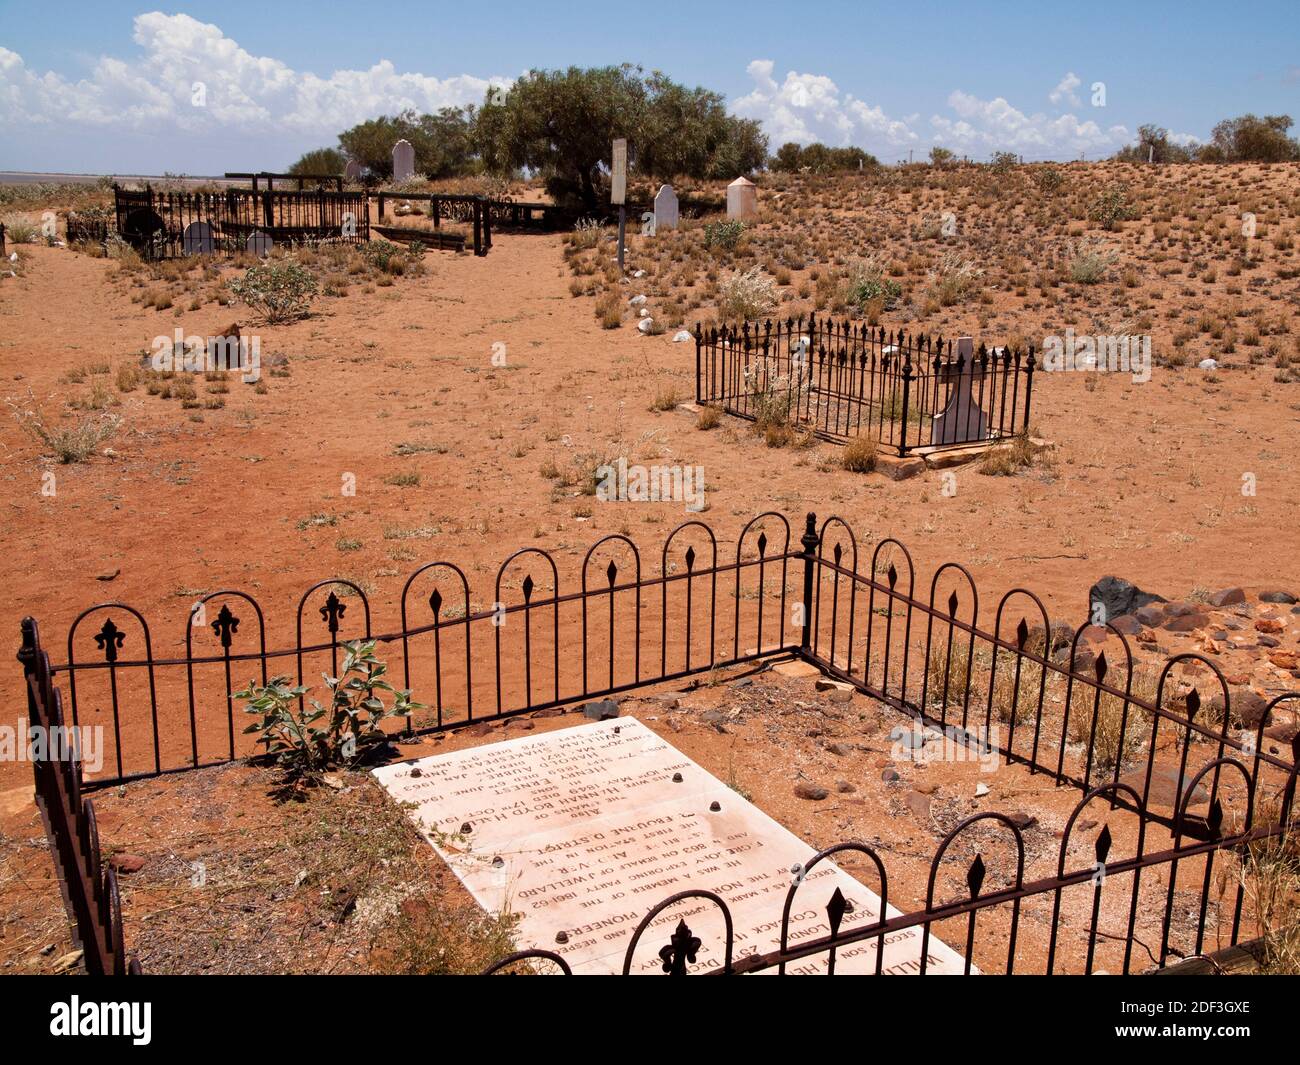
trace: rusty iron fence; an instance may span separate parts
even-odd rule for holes
[[[114,185],[114,215],[117,234],[148,259],[172,258],[192,254],[235,254],[246,251],[262,254],[273,244],[343,243],[360,244],[369,240],[369,201],[363,192],[285,190],[229,188],[219,192],[160,192],[147,185],[143,190],[128,190]]]
[[[123,941],[120,899],[115,869],[103,869],[93,801],[83,795],[82,773],[74,741],[68,748],[73,757],[33,758],[36,802],[44,822],[66,910],[74,928],[75,945],[81,949],[86,970],[92,975],[138,973],[140,969],[134,958],[128,959]],[[48,755],[52,745],[66,738],[61,692],[55,687],[48,655],[41,646],[36,622],[28,617],[22,623],[22,644],[18,656],[24,667],[31,734],[43,736]]]
[[[990,623],[981,619],[979,594],[968,570],[954,561],[939,566],[921,591],[912,557],[898,540],[885,539],[867,551],[842,519],[808,517],[798,538],[782,514],[768,511],[747,522],[730,548],[703,520],[685,520],[648,558],[628,536],[611,534],[591,545],[566,589],[554,556],[536,547],[517,551],[504,561],[480,598],[463,569],[449,561],[429,561],[410,573],[395,604],[396,626],[379,629],[366,590],[345,578],[319,581],[301,595],[286,627],[272,632],[262,605],[248,592],[228,588],[204,595],[160,637],[140,610],[119,602],[101,603],[78,613],[67,631],[65,661],[51,666],[30,619],[24,623],[22,660],[43,716],[64,705],[54,683],[63,681],[72,726],[99,726],[105,737],[101,772],[75,775],[77,792],[217,764],[258,753],[237,723],[234,691],[279,674],[301,683],[321,669],[336,675],[345,642],[374,639],[394,674],[426,705],[396,726],[413,735],[553,709],[784,656],[802,658],[918,723],[985,748],[1086,797],[1173,832],[1176,846],[1118,867],[1137,881],[1141,869],[1244,848],[1267,836],[1253,813],[1266,796],[1272,824],[1290,827],[1297,751],[1265,731],[1277,714],[1300,711],[1300,692],[1280,695],[1249,719],[1237,717],[1225,679],[1214,663],[1200,655],[1175,655],[1154,673],[1138,668],[1126,637],[1112,625],[1054,625],[1039,597],[1016,587],[997,600]],[[744,969],[779,966],[908,927],[924,926],[986,909],[1082,883],[1062,866],[1055,881],[972,893],[954,910],[938,905],[865,931],[857,927],[820,945],[801,943]],[[1205,812],[1192,813],[1186,801],[1158,811],[1150,796],[1156,778],[1174,777],[1189,796],[1206,784]],[[184,650],[175,656],[156,652],[160,638]],[[51,839],[76,827],[54,819]]]
[[[808,430],[835,443],[864,435],[898,455],[1006,440],[1029,431],[1030,407],[1036,362],[1034,352],[973,345],[969,338],[946,340],[810,315],[799,319],[696,329],[696,401],[759,423],[779,422]]]

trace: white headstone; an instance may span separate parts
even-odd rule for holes
[[[185,255],[204,254],[212,254],[215,249],[213,228],[208,222],[197,221],[189,224],[183,232],[182,245],[182,250]]]
[[[246,240],[245,251],[260,257],[266,257],[272,251],[274,244],[273,239],[267,234],[261,231],[253,231]]]
[[[679,206],[678,199],[671,185],[666,184],[661,186],[654,200],[654,218],[656,231],[660,229],[672,229],[677,227],[679,219]]]
[[[680,890],[705,888],[725,899],[735,923],[734,958],[778,948],[782,909],[797,868],[802,879],[791,914],[789,943],[827,934],[825,907],[837,887],[853,904],[842,924],[844,932],[879,919],[881,898],[830,861],[821,862],[805,876],[802,869],[816,851],[634,718],[622,717],[377,768],[374,775],[396,801],[404,803],[419,828],[486,911],[518,911],[517,945],[551,950],[563,956],[576,973],[619,973],[637,923],[659,902]],[[695,900],[687,908],[669,907],[651,923],[633,955],[632,973],[661,973],[660,951],[683,916],[701,942],[695,970],[720,969],[725,944],[719,910]],[[884,973],[914,973],[920,957],[921,929],[913,927],[885,938]],[[837,972],[874,973],[878,941],[873,937],[839,949]],[[931,935],[928,971],[960,974],[962,958]],[[790,964],[795,973],[825,972],[824,956]]]
[[[734,181],[726,188],[727,218],[747,221],[757,219],[758,214],[757,201],[757,188],[754,183],[741,176]]]
[[[344,176],[345,181],[350,183],[360,181],[363,173],[363,168],[360,163],[355,160],[349,160],[345,167]]]
[[[393,182],[400,183],[410,180],[414,176],[415,156],[413,147],[406,139],[401,139],[394,146],[392,151],[393,161]]]
[[[941,381],[946,378],[950,383],[949,397],[945,409],[932,419],[932,445],[984,441],[988,435],[987,418],[972,395],[972,385],[983,381],[984,371],[975,361],[972,337],[963,337],[958,339],[958,355],[961,362],[960,371],[956,364],[946,364],[940,369]]]

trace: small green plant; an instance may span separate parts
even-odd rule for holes
[[[249,268],[243,277],[228,282],[230,291],[247,305],[260,312],[271,323],[283,323],[305,317],[309,312],[311,300],[318,292],[318,282],[312,272],[291,256],[280,260],[260,263]]]
[[[1134,209],[1128,200],[1127,189],[1120,185],[1112,185],[1099,194],[1089,208],[1089,218],[1098,223],[1107,231],[1115,230],[1121,222],[1134,217]]]
[[[1036,171],[1034,179],[1040,190],[1047,193],[1053,193],[1060,189],[1064,182],[1064,176],[1060,170],[1052,167],[1047,167]]]
[[[845,282],[844,302],[864,312],[871,304],[883,310],[893,310],[902,294],[902,288],[899,283],[885,276],[885,265],[878,259],[872,257],[857,262],[849,271]]]
[[[739,243],[746,229],[745,223],[740,220],[729,219],[729,220],[707,223],[704,228],[704,244],[706,248],[721,248],[727,250],[734,250]]]
[[[276,676],[266,685],[251,683],[232,697],[247,701],[245,712],[258,718],[244,730],[244,734],[258,736],[257,741],[294,782],[313,780],[327,769],[362,764],[386,745],[389,737],[381,725],[385,720],[423,709],[423,705],[411,700],[409,691],[396,689],[384,679],[388,666],[376,656],[374,640],[344,643],[344,659],[340,676],[323,678],[330,694],[328,707],[315,699],[301,700],[311,689],[290,684],[289,676]],[[384,705],[383,693],[392,696],[392,707]]]
[[[935,297],[942,306],[951,306],[964,300],[978,291],[980,278],[983,272],[974,262],[957,252],[948,252],[941,259],[938,265],[930,274],[930,280]]]
[[[368,264],[384,273],[400,275],[404,273],[410,255],[405,247],[383,239],[370,241],[361,248],[362,256]]]

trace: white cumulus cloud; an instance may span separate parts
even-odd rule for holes
[[[154,12],[135,17],[133,38],[141,53],[127,61],[109,55],[98,58],[84,78],[75,79],[30,69],[19,54],[0,46],[0,129],[63,124],[148,131],[236,128],[252,134],[280,131],[331,139],[341,130],[368,118],[409,108],[428,112],[446,106],[480,102],[491,84],[509,84],[509,78],[461,75],[444,78],[398,71],[385,59],[366,69],[332,71],[327,77],[294,69],[276,58],[252,55],[215,25],[181,14]],[[195,106],[195,83],[203,83],[202,106]]]

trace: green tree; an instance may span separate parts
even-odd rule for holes
[[[1300,161],[1300,143],[1286,134],[1294,122],[1289,115],[1266,116],[1261,119],[1251,113],[1237,118],[1222,121],[1213,128],[1210,142],[1197,155],[1205,161],[1236,162],[1250,161],[1265,162]]]
[[[347,165],[347,158],[341,150],[326,147],[313,150],[306,153],[290,166],[287,173],[297,175],[342,175]]]
[[[1194,152],[1169,140],[1168,130],[1155,124],[1146,124],[1139,127],[1137,144],[1127,146],[1115,154],[1114,158],[1118,161],[1144,163],[1150,161],[1156,163],[1174,163],[1191,161]]]
[[[484,165],[495,173],[527,168],[539,173],[558,202],[576,203],[591,211],[600,207],[614,139],[628,138],[630,167],[644,175],[668,180],[678,175],[699,178],[731,178],[761,168],[767,156],[767,141],[756,122],[727,115],[722,96],[706,89],[684,87],[656,71],[646,76],[640,68],[626,65],[587,69],[572,67],[562,71],[531,71],[516,81],[508,92],[490,94],[477,116],[476,140]]]
[[[638,150],[636,133],[641,129],[646,103],[645,85],[637,69],[627,65],[587,69],[571,67],[563,71],[531,71],[519,78],[504,95],[492,94],[479,111],[478,144],[485,165],[495,173],[526,167],[541,174],[556,202],[578,202],[590,210],[598,207],[603,164],[610,165],[613,139],[628,138],[630,154]]]
[[[952,165],[955,160],[955,156],[952,151],[941,146],[936,145],[931,150],[929,154],[929,160],[931,165],[937,168],[941,168]]]
[[[383,116],[363,122],[340,134],[339,141],[348,158],[354,159],[380,178],[389,178],[392,174],[392,149],[399,139],[405,139],[412,144],[415,155],[415,172],[433,179],[455,176],[473,172],[477,168],[474,108],[446,107],[433,114],[419,115],[410,109],[396,116]]]

